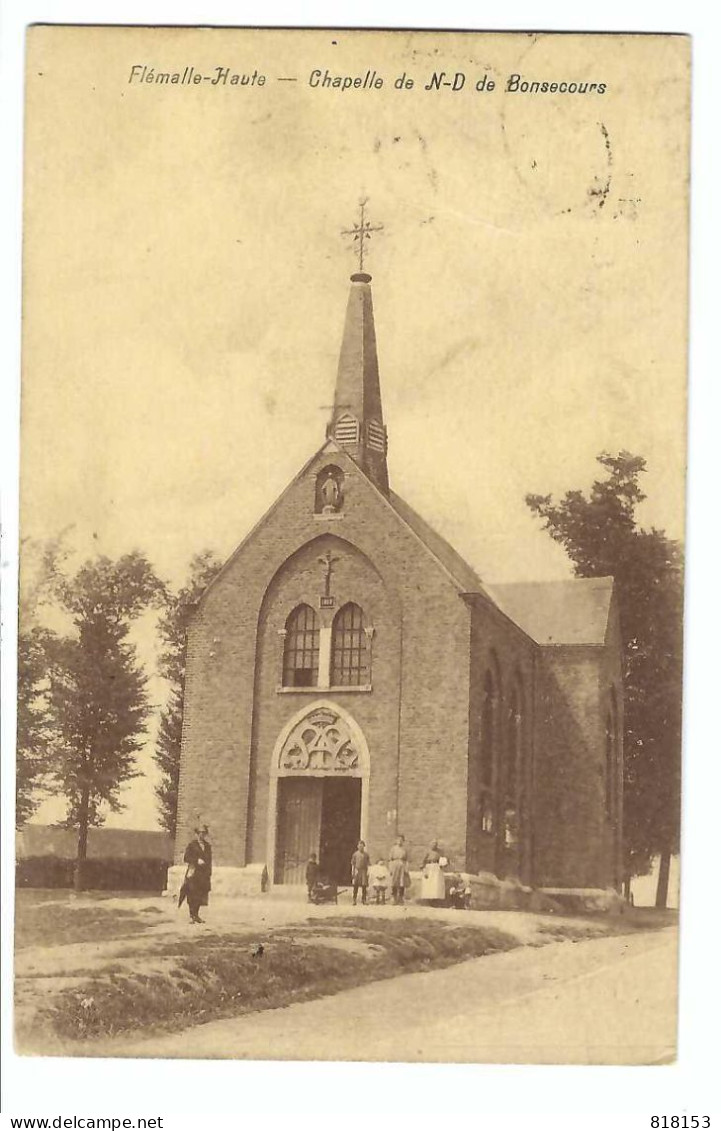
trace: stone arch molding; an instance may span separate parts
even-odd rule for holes
[[[271,756],[267,824],[267,851],[269,876],[275,876],[276,835],[277,829],[278,780],[283,777],[355,777],[361,779],[361,839],[368,840],[370,756],[368,745],[361,729],[349,713],[331,700],[319,699],[299,710],[282,729],[278,736]]]
[[[325,531],[311,538],[305,537],[289,550],[274,570],[265,588],[259,612],[261,620],[264,609],[272,599],[277,583],[287,570],[294,568],[294,561],[305,551],[330,541],[330,547],[334,552],[339,551],[350,554],[357,554],[379,580],[387,593],[389,603],[400,610],[402,606],[401,594],[389,575],[386,567],[381,569],[370,550],[351,538],[341,536],[333,531]],[[312,587],[312,596],[305,598],[313,603],[316,598],[316,585]]]
[[[309,776],[346,776],[369,777],[370,761],[368,746],[362,731],[351,715],[336,703],[323,699],[301,709],[289,721],[279,734],[274,748],[271,765],[271,777],[304,775]]]

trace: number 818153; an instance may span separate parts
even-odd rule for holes
[[[655,1116],[651,1117],[650,1125],[652,1129],[685,1129],[708,1128],[711,1126],[710,1116],[689,1116],[685,1115],[679,1116],[676,1115],[672,1116]]]

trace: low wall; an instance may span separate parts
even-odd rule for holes
[[[222,866],[214,867],[212,873],[212,894],[225,897],[245,897],[261,894],[269,889],[267,867],[263,864],[252,864],[244,867]],[[172,866],[168,870],[167,886],[164,895],[177,899],[187,868],[186,864]]]
[[[598,889],[530,888],[513,879],[500,879],[491,873],[456,873],[470,890],[470,908],[476,910],[481,909],[524,910],[539,913],[558,913],[565,914],[618,911],[625,904],[616,891]],[[212,875],[212,894],[221,897],[251,897],[269,891],[271,887],[266,864],[258,863],[242,867],[222,866],[214,867]],[[186,872],[186,864],[169,867],[165,895],[176,900]],[[411,884],[406,901],[411,904],[421,902],[422,871],[412,871]],[[292,890],[300,893],[305,891],[304,885],[294,885]],[[283,884],[275,889],[284,890]]]

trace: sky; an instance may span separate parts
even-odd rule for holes
[[[648,459],[642,520],[683,536],[687,272],[687,43],[675,38],[400,34],[384,39],[369,33],[34,28],[29,33],[26,134],[21,473],[21,536],[35,542],[63,532],[74,558],[142,549],[169,583],[182,584],[191,555],[207,547],[226,557],[323,441],[333,389],[353,254],[340,232],[354,222],[360,195],[383,232],[372,238],[370,258],[391,485],[454,545],[487,582],[567,576],[569,563],[531,516],[523,496],[591,485],[599,452],[627,449]],[[168,72],[263,74],[264,85],[170,85],[129,81],[134,64]],[[151,733],[125,812],[110,818],[114,825],[153,826]],[[606,92],[555,96],[505,91],[512,73],[527,79],[605,82]],[[383,88],[341,90],[310,86],[313,70],[333,76],[381,76]],[[433,71],[465,75],[463,90],[424,90]],[[145,621],[135,633],[143,660],[153,668],[153,625]],[[152,676],[150,697],[160,705],[165,687]],[[55,819],[58,805],[51,800],[38,819]],[[414,78],[414,88],[395,89],[401,75]],[[496,89],[475,91],[484,74]]]

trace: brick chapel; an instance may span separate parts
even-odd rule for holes
[[[405,834],[411,868],[418,867],[431,840],[437,837],[454,868],[528,888],[617,889],[621,879],[622,761],[621,648],[612,578],[490,585],[390,487],[370,275],[362,271],[351,276],[332,412],[323,443],[241,544],[206,591],[190,620],[188,638],[175,877],[181,872],[182,851],[199,819],[210,826],[214,855],[213,891],[231,893],[302,882],[308,854],[316,851],[323,874],[340,883],[348,880],[350,855],[361,837],[374,858],[386,854],[397,832]]]

